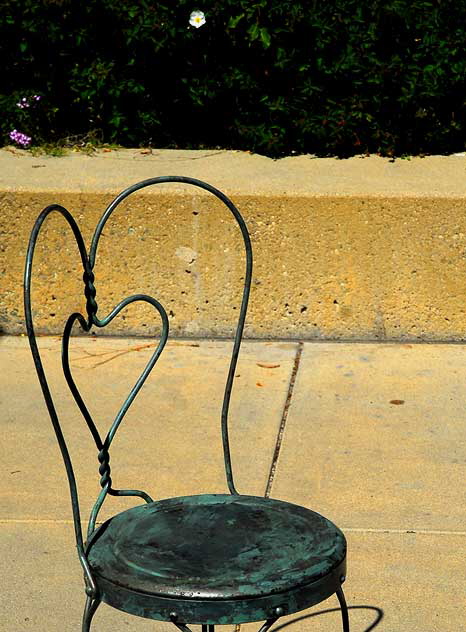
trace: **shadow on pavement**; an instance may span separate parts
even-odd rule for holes
[[[369,626],[359,632],[369,632],[375,629],[382,620],[384,616],[384,612],[382,609],[375,606],[363,605],[358,605],[354,606],[348,606],[348,610],[371,610],[375,612],[375,619]],[[277,632],[287,627],[304,620],[326,614],[340,611],[340,608],[332,608],[315,612],[295,618],[287,622],[272,628],[272,632]],[[351,619],[350,624],[351,626]]]

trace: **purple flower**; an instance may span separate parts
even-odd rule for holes
[[[15,129],[11,131],[9,135],[11,140],[12,140],[23,147],[27,147],[31,142],[32,138],[26,135],[27,134],[22,133]]]
[[[22,97],[18,103],[16,103],[17,107],[21,109],[25,109],[30,108],[31,104],[26,97]],[[40,101],[43,98],[39,95],[32,95],[31,99],[36,102]]]

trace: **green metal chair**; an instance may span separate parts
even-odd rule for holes
[[[259,632],[266,632],[279,617],[308,608],[336,594],[341,607],[344,632],[349,632],[348,612],[342,588],[346,573],[346,541],[341,531],[326,518],[306,508],[278,500],[239,494],[234,485],[228,435],[228,411],[234,375],[244,327],[252,274],[252,253],[249,235],[244,220],[234,205],[222,192],[203,182],[187,177],[168,176],[146,180],[124,190],[107,208],[97,225],[88,254],[81,233],[71,214],[63,206],[51,205],[43,210],[33,227],[27,254],[25,274],[25,311],[28,337],[40,383],[64,461],[70,489],[78,554],[84,573],[86,601],[82,625],[82,632],[89,632],[93,615],[101,602],[140,617],[171,622],[183,632],[190,632],[187,624],[202,624],[202,632],[214,632],[215,624],[235,624],[266,620]],[[242,301],[224,397],[221,420],[225,468],[229,494],[206,494],[153,501],[146,492],[113,489],[109,458],[111,443],[126,412],[161,354],[168,337],[168,318],[162,305],[155,298],[140,294],[123,299],[105,318],[99,319],[93,270],[100,236],[107,220],[120,203],[132,193],[149,186],[167,182],[186,183],[210,192],[226,205],[238,223],[246,249],[246,270]],[[79,504],[73,468],[44,372],[34,333],[31,308],[31,277],[35,245],[43,223],[50,214],[59,212],[71,227],[81,255],[87,317],[80,313],[71,314],[64,327],[62,346],[62,363],[66,380],[94,438],[98,454],[101,491],[90,514],[86,542],[83,537]],[[161,318],[162,332],[158,346],[117,415],[105,438],[101,437],[72,377],[68,349],[72,327],[77,322],[86,333],[93,327],[105,327],[129,304],[138,301],[152,305]],[[97,527],[97,517],[107,495],[140,497],[145,503],[118,514]]]

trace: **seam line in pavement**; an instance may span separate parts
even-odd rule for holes
[[[276,443],[264,496],[268,498],[271,492],[279,457],[289,409],[291,402],[296,378],[299,368],[304,343],[299,341],[298,345],[292,370],[286,398],[277,437]]]
[[[74,524],[73,520],[69,519],[39,519],[0,519],[0,524],[36,524],[40,525],[43,524],[72,525]],[[95,524],[100,525],[104,523],[98,520]]]
[[[466,536],[466,531],[445,530],[419,529],[365,528],[355,528],[342,526],[341,529],[344,533],[355,533],[394,534],[400,534],[439,535]],[[73,521],[69,519],[0,519],[0,525],[5,524],[45,525],[49,524],[66,525],[73,525]],[[102,525],[100,521],[95,524]]]
[[[400,529],[368,528],[353,528],[341,527],[341,530],[345,533],[365,533],[398,534],[410,534],[433,535],[453,535],[466,536],[466,531],[442,530],[420,529],[415,528],[409,529]]]

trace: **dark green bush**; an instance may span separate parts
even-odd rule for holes
[[[304,152],[342,156],[368,152],[396,155],[407,153],[443,153],[464,150],[466,137],[466,2],[446,0],[307,0],[208,0],[197,6],[185,0],[161,3],[147,0],[88,0],[82,3],[71,0],[5,0],[0,13],[0,46],[4,69],[0,98],[2,139],[6,144],[13,128],[30,135],[34,144],[56,141],[65,137],[97,130],[102,140],[129,146],[145,145],[186,148],[219,147],[251,150],[273,156]],[[187,23],[194,8],[205,12],[206,24],[196,30]],[[18,99],[36,94],[44,97],[28,109],[17,108]]]

